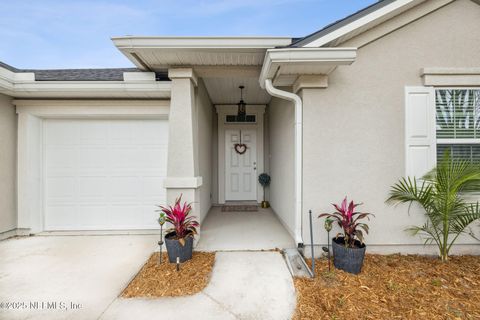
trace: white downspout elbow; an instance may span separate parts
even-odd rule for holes
[[[265,79],[265,87],[268,93],[273,96],[282,99],[291,101],[294,103],[295,115],[295,170],[295,215],[295,221],[294,232],[296,244],[303,244],[302,229],[302,211],[303,177],[303,149],[302,151],[303,143],[303,117],[302,112],[303,107],[301,98],[296,94],[286,91],[280,90],[274,87],[271,79]]]

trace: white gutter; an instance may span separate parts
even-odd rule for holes
[[[291,37],[254,36],[240,37],[220,37],[202,36],[198,37],[180,36],[122,36],[110,38],[118,49],[143,49],[147,48],[154,49],[199,49],[203,50],[216,49],[224,49],[228,50],[241,49],[266,49],[281,46],[286,46],[290,45],[292,41]]]
[[[271,79],[265,79],[265,88],[270,95],[282,99],[291,101],[294,103],[295,113],[295,144],[294,148],[295,156],[295,199],[295,221],[294,232],[296,245],[303,244],[302,231],[302,217],[303,171],[303,152],[302,148],[303,144],[303,126],[302,103],[301,98],[296,94],[278,89],[273,86]]]

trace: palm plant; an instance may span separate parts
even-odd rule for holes
[[[447,150],[435,168],[420,179],[414,178],[403,178],[391,187],[390,195],[386,202],[390,204],[409,203],[417,203],[425,210],[426,222],[421,226],[413,226],[406,229],[414,235],[423,236],[425,240],[424,244],[430,244],[435,243],[438,247],[440,256],[442,261],[447,261],[450,250],[455,242],[461,234],[469,234],[475,237],[469,226],[472,222],[480,219],[480,205],[478,201],[474,203],[466,201],[464,195],[468,192],[480,192],[480,164],[462,159],[452,159],[448,150]]]

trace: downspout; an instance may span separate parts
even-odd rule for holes
[[[293,93],[275,88],[272,83],[272,79],[265,79],[265,87],[268,93],[273,96],[282,99],[294,102],[295,118],[295,142],[294,146],[295,152],[295,184],[294,182],[295,190],[295,220],[294,235],[297,246],[303,246],[302,229],[302,218],[303,170],[303,149],[302,151],[303,143],[303,128],[302,101],[300,97]]]

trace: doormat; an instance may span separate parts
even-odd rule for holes
[[[222,212],[257,212],[258,210],[258,205],[223,205],[221,209]]]

